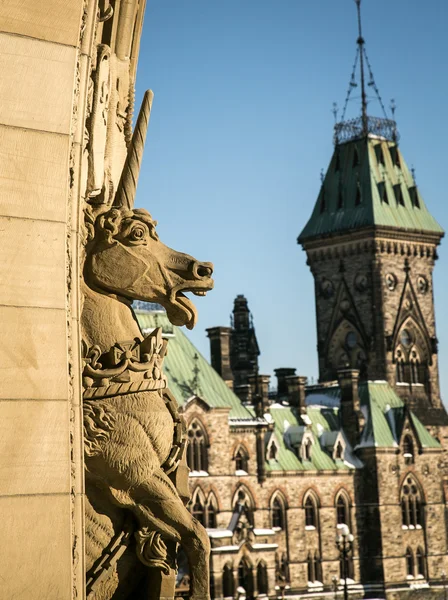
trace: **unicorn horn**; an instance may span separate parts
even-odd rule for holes
[[[153,91],[147,90],[144,96],[132,137],[115,197],[113,205],[118,208],[125,207],[130,210],[133,208],[140,169],[150,115],[153,98]]]

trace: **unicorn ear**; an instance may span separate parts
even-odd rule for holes
[[[129,147],[122,173],[117,189],[113,205],[114,207],[119,208],[123,207],[129,210],[133,208],[140,169],[151,109],[153,98],[153,92],[148,89],[145,93]]]

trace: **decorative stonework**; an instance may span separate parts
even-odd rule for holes
[[[184,291],[202,296],[213,287],[212,266],[165,246],[156,233],[156,222],[146,210],[134,208],[136,190],[153,98],[152,91],[146,91],[132,136],[131,127],[139,30],[145,3],[134,1],[118,4],[103,3],[97,15],[95,60],[92,65],[84,134],[82,192],[85,198],[84,227],[82,335],[84,432],[86,479],[86,546],[87,592],[89,600],[129,599],[139,595],[173,597],[176,568],[176,545],[181,544],[190,565],[190,597],[199,600],[209,598],[208,556],[209,542],[206,532],[184,506],[189,498],[186,458],[186,428],[175,399],[168,389],[163,367],[168,343],[159,327],[143,337],[131,307],[133,300],[162,304],[173,325],[195,327],[196,309]]]

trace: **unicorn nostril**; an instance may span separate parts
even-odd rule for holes
[[[196,270],[198,276],[206,278],[210,277],[213,273],[213,269],[211,267],[203,265],[199,265]]]

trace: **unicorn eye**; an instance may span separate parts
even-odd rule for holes
[[[131,238],[130,239],[134,240],[139,241],[145,238],[147,232],[145,228],[141,226],[137,226],[132,229],[132,230],[129,236]]]

